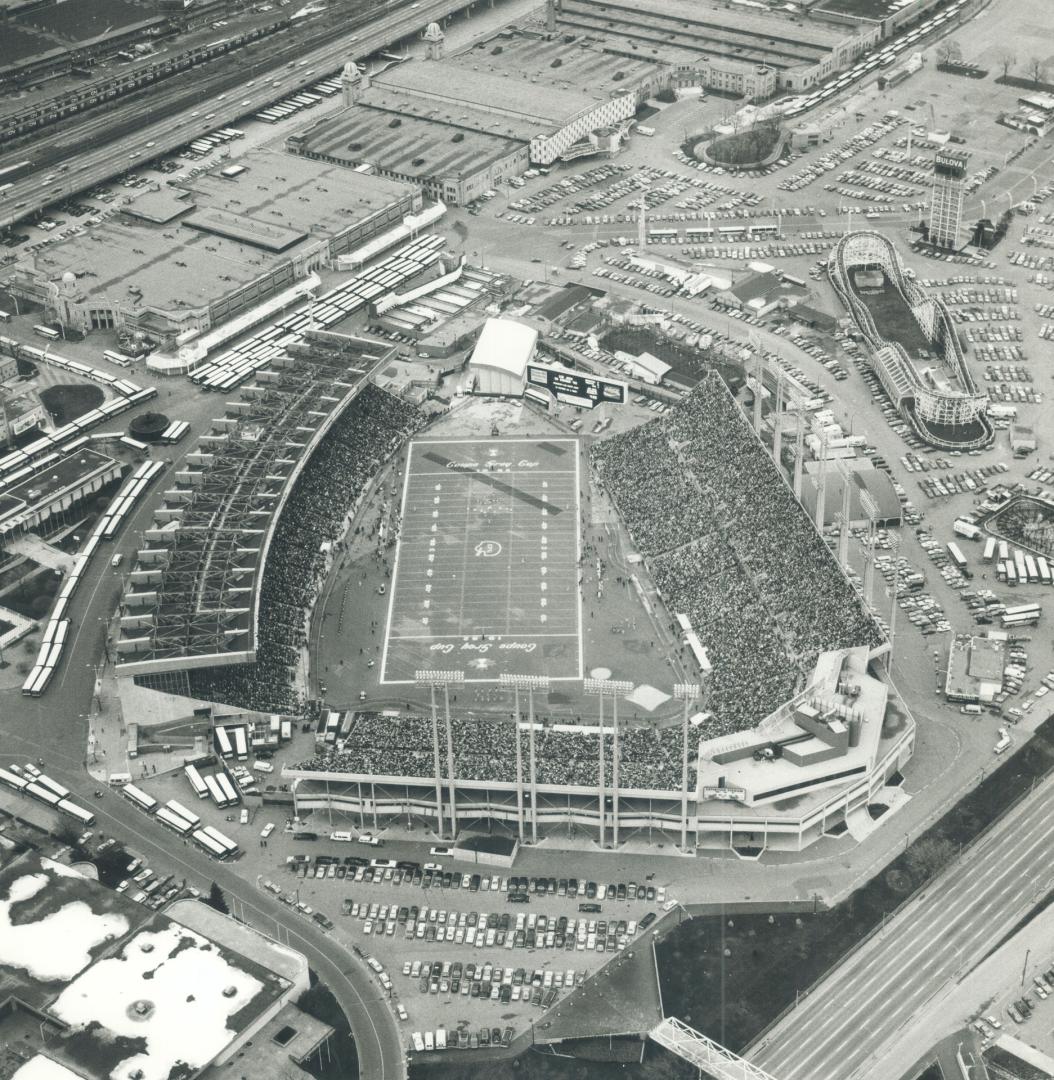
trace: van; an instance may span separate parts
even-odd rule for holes
[[[252,770],[268,774],[273,773],[274,769],[273,765],[265,761],[259,760],[253,761]]]
[[[119,788],[131,783],[132,777],[130,773],[125,772],[111,773],[108,779],[108,785],[112,788]]]
[[[966,715],[980,715],[982,711],[980,704],[968,704],[960,707],[960,713]]]
[[[334,831],[329,834],[329,839],[334,842],[352,842],[354,838],[351,832],[343,831]]]
[[[117,553],[112,557],[111,562],[111,567],[115,569],[121,566],[123,560],[123,556],[121,553]]]

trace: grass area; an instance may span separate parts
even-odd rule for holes
[[[40,391],[40,398],[55,424],[60,426],[80,417],[103,403],[105,395],[99,387],[86,384],[57,384]]]
[[[705,146],[709,158],[724,165],[739,167],[747,167],[759,164],[764,161],[776,150],[781,138],[781,126],[778,120],[758,123],[746,130],[725,136],[720,136]]]
[[[853,284],[854,290],[868,309],[880,334],[887,340],[900,343],[911,357],[917,357],[921,351],[933,351],[930,342],[919,326],[910,308],[898,291],[887,279],[881,291],[862,292]]]
[[[657,943],[657,955],[665,1010],[732,1049],[740,1051],[817,980],[905,900],[958,856],[959,850],[1004,813],[1037,780],[1054,771],[1054,716],[1048,716],[1027,746],[990,773],[952,809],[877,876],[836,907],[811,914],[764,913],[704,916],[685,921]],[[510,1063],[473,1065],[459,1056],[456,1065],[415,1066],[413,1080],[497,1080],[508,1076],[538,1080],[600,1080],[616,1074],[634,1080],[684,1080],[697,1074],[686,1064],[650,1046],[641,1065],[595,1066],[575,1060],[545,1058],[531,1052]]]
[[[51,569],[45,569],[27,578],[18,587],[0,597],[0,603],[26,618],[35,619],[43,618],[51,607],[62,581],[61,575],[55,574]]]

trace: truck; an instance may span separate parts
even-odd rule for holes
[[[967,521],[958,518],[953,524],[953,531],[958,535],[971,540],[978,540],[982,534],[980,528]]]

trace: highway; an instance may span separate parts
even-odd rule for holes
[[[881,1066],[884,1050],[925,1003],[981,960],[1052,885],[1054,852],[1054,782],[1051,778],[1038,787],[957,862],[839,966],[746,1055],[777,1080],[890,1080]]]
[[[422,30],[428,23],[442,20],[470,4],[471,0],[424,0],[410,9],[401,7],[381,16],[367,29],[358,27],[358,34],[347,34],[311,50],[297,53],[304,64],[288,68],[289,50],[259,60],[247,69],[244,65],[232,75],[229,63],[215,66],[215,74],[203,80],[200,72],[191,90],[177,76],[156,85],[152,97],[128,101],[113,108],[86,114],[82,123],[0,157],[0,165],[31,157],[38,164],[37,172],[15,182],[0,204],[0,228],[4,228],[78,192],[107,181],[145,161],[168,154],[206,133],[232,124],[280,98],[287,97],[341,68],[347,60],[372,54]],[[61,160],[64,170],[45,187],[38,173],[46,170],[47,162]],[[202,112],[205,105],[213,119],[191,116],[192,112]],[[224,101],[217,100],[224,90],[231,91]],[[245,80],[258,84],[249,88]]]

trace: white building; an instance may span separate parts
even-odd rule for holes
[[[521,396],[525,390],[527,365],[533,357],[539,333],[532,328],[510,319],[492,318],[485,323],[469,362],[469,371],[472,378],[474,392],[479,394]]]

